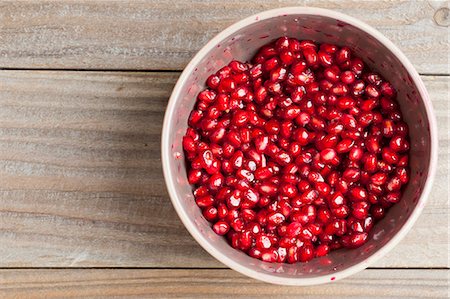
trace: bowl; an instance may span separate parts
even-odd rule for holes
[[[406,235],[422,211],[431,188],[437,161],[437,127],[429,96],[421,79],[411,63],[397,47],[379,32],[368,25],[352,17],[330,10],[307,7],[288,7],[263,12],[247,18],[232,25],[217,35],[200,50],[185,68],[174,88],[167,107],[162,132],[162,161],[165,180],[172,203],[185,226],[198,243],[215,258],[227,266],[250,277],[270,283],[286,285],[314,285],[338,280],[364,269],[387,253]],[[205,87],[205,81],[208,76],[234,59],[245,61],[250,59],[258,48],[281,36],[287,36],[348,46],[374,70],[378,72],[396,87],[400,106],[405,120],[409,124],[411,142],[410,159],[411,177],[400,202],[391,208],[384,219],[377,223],[370,233],[370,240],[358,249],[333,251],[327,256],[314,259],[308,263],[286,264],[268,263],[252,258],[230,246],[224,238],[214,233],[209,222],[204,219],[194,200],[191,187],[188,182],[182,145],[182,139],[187,127],[187,119],[195,103],[197,94]]]

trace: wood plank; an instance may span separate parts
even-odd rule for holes
[[[421,73],[449,74],[448,63],[449,52],[448,39],[448,20],[444,10],[437,13],[439,8],[448,7],[448,1],[360,1],[356,0],[334,1],[320,0],[312,2],[307,0],[269,1],[250,0],[245,2],[212,0],[206,1],[170,1],[166,0],[148,1],[74,1],[70,0],[58,1],[1,1],[0,6],[0,68],[14,68],[109,69],[181,70],[195,53],[210,39],[229,25],[247,16],[273,8],[291,6],[315,6],[339,11],[361,19],[379,30],[400,47]]]
[[[75,72],[21,71],[0,71],[0,215],[0,267],[91,267],[95,266],[116,267],[224,267],[199,247],[180,222],[169,200],[163,180],[160,159],[160,135],[164,109],[178,73]],[[424,80],[431,94],[438,116],[440,131],[440,165],[434,188],[429,202],[415,227],[399,245],[375,266],[382,267],[448,267],[448,229],[449,117],[448,85],[450,77],[424,76]]]
[[[0,270],[0,297],[5,298],[79,298],[109,298],[113,297],[154,298],[225,298],[231,296],[235,298],[285,298],[290,297],[323,298],[328,295],[337,298],[367,298],[371,297],[406,298],[447,298],[449,283],[448,278],[449,270],[376,270],[372,269],[363,271],[343,280],[324,285],[305,287],[290,287],[267,284],[246,277],[234,271],[225,269],[217,270],[150,270],[102,269],[81,269],[37,270]]]

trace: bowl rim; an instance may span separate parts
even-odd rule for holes
[[[212,256],[233,270],[255,279],[274,284],[304,286],[321,284],[339,280],[365,269],[383,256],[399,243],[410,230],[420,215],[430,194],[437,166],[438,144],[437,125],[430,98],[422,80],[410,61],[390,40],[377,30],[365,23],[355,18],[339,12],[322,8],[294,6],[273,9],[261,12],[248,17],[231,25],[219,33],[198,51],[182,72],[172,92],[166,109],[161,136],[161,154],[164,177],[171,201],[179,217],[189,232],[200,245]],[[417,87],[425,107],[430,129],[430,161],[426,181],[421,195],[413,211],[402,227],[387,243],[366,259],[348,268],[330,274],[309,278],[282,277],[253,270],[235,261],[219,251],[206,239],[183,208],[175,191],[177,185],[170,170],[171,148],[169,137],[169,133],[172,128],[171,122],[174,112],[176,101],[180,94],[182,86],[187,78],[207,53],[223,41],[228,36],[249,25],[276,17],[283,17],[288,15],[313,15],[331,18],[345,22],[356,27],[370,35],[384,45],[403,65]]]

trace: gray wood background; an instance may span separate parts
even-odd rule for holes
[[[321,297],[328,295],[345,298],[384,295],[388,297],[447,297],[449,285],[449,200],[450,138],[449,1],[441,1],[105,1],[40,1],[0,1],[0,297],[52,298],[67,297],[200,297],[219,298],[224,296],[251,297],[266,295]],[[186,231],[172,207],[163,182],[160,157],[160,134],[164,110],[179,73],[198,49],[217,33],[241,18],[267,9],[293,5],[315,6],[334,9],[359,18],[378,29],[400,47],[419,71],[431,95],[439,126],[439,168],[429,203],[413,229],[395,249],[371,268],[349,278],[329,285],[304,288],[272,286],[255,281],[230,270],[207,254]]]

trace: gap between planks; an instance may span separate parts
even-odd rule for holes
[[[75,69],[67,68],[69,69],[59,68],[0,68],[0,71],[23,71],[38,72],[42,71],[44,72],[48,71],[55,72],[74,72],[109,73],[164,73],[181,73],[184,69],[177,70],[175,69],[171,70],[157,69],[101,69]],[[417,73],[421,76],[445,77],[449,77],[450,74],[432,73]]]
[[[127,267],[113,266],[111,267],[0,267],[0,271],[3,270],[232,270],[226,266],[222,267]],[[369,267],[364,270],[450,270],[450,267]]]
[[[115,296],[123,297],[128,296],[136,298],[223,298],[230,296],[237,298],[299,298],[300,296],[310,298],[323,298],[328,295],[337,298],[364,298],[385,296],[389,298],[447,298],[449,289],[448,270],[400,270],[372,270],[359,272],[345,279],[318,286],[282,286],[269,284],[246,277],[232,270],[208,270],[203,271],[181,270],[53,270],[0,270],[0,297],[5,298],[34,298],[89,297],[109,298]]]

